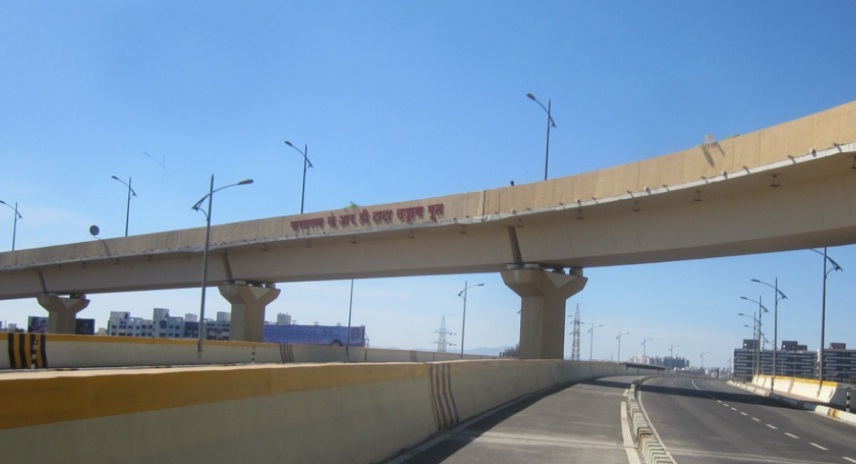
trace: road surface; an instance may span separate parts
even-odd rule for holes
[[[624,393],[635,376],[605,378],[576,384],[560,390],[528,398],[450,429],[407,452],[388,461],[387,464],[408,463],[412,464],[515,463],[577,463],[628,464],[628,453],[622,429],[621,405],[625,398]],[[637,455],[632,443],[628,446],[631,455]]]
[[[765,463],[810,464],[821,463],[856,464],[856,427],[800,409],[796,409],[775,401],[743,391],[719,381],[672,377],[663,377],[648,381],[640,387],[640,398],[651,422],[665,446],[677,463],[724,464],[761,462]]]

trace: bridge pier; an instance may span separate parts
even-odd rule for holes
[[[243,282],[235,282],[218,285],[221,295],[231,303],[231,315],[230,340],[263,342],[265,310],[267,305],[276,299],[282,290],[274,288],[274,284],[251,284]]]
[[[520,341],[519,352],[520,359],[563,359],[565,327],[565,308],[566,300],[583,289],[587,281],[580,269],[572,269],[570,275],[560,271],[545,270],[527,265],[520,268],[506,270],[501,273],[504,283],[521,297]]]
[[[76,314],[87,307],[90,302],[84,295],[79,294],[75,294],[67,296],[61,296],[54,294],[42,294],[37,297],[38,303],[49,312],[48,333],[57,334],[74,334],[76,331]]]

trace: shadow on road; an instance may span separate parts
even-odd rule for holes
[[[731,392],[702,388],[701,390],[693,388],[660,386],[646,383],[639,387],[640,391],[646,393],[689,397],[694,398],[709,399],[713,401],[719,400],[726,403],[733,404],[739,403],[782,408],[789,409],[796,409],[788,404],[779,402],[769,398],[750,393],[746,393],[738,391]]]

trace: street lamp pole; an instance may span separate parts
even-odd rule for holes
[[[203,350],[203,341],[205,337],[205,317],[204,319],[205,308],[208,266],[208,259],[210,242],[211,217],[213,202],[213,194],[218,191],[235,186],[253,184],[253,179],[246,179],[234,184],[230,184],[216,189],[214,189],[214,175],[211,174],[209,193],[201,198],[191,209],[203,212],[206,218],[206,233],[203,257],[203,268],[201,288],[201,296],[199,322],[198,339],[197,349],[200,354]],[[202,203],[207,199],[208,201],[207,210],[201,208]]]
[[[752,282],[763,284],[774,289],[774,325],[773,358],[773,369],[770,390],[772,393],[774,390],[775,379],[777,371],[777,349],[778,351],[777,326],[778,302],[782,299],[787,299],[786,295],[778,288],[778,278],[776,277],[773,285],[759,280],[760,279],[751,279]]]
[[[824,358],[825,336],[826,301],[827,287],[827,279],[829,274],[833,271],[843,271],[840,265],[827,255],[827,247],[824,247],[823,253],[821,253],[817,250],[811,248],[811,251],[822,254],[824,258],[823,279],[822,309],[821,326],[821,335],[819,355],[818,373],[819,385],[819,389],[822,388],[824,379]],[[834,268],[828,270],[827,263],[831,263]]]
[[[10,205],[2,200],[0,202],[8,207],[14,211],[13,221],[13,225],[12,246],[11,251],[15,251],[16,234],[17,222],[19,218],[22,219],[22,215],[18,212],[18,204],[19,203],[15,202],[14,208]]]
[[[616,338],[618,341],[617,362],[621,362],[620,349],[621,345],[621,341],[622,335],[627,335],[630,333],[628,332],[619,332],[617,337]]]
[[[302,187],[301,200],[301,206],[300,213],[303,214],[304,212],[304,203],[305,193],[306,177],[307,169],[314,167],[310,161],[308,157],[308,145],[304,144],[304,150],[302,151],[291,143],[290,141],[286,140],[284,143],[294,149],[303,156],[304,160],[303,171]]]
[[[643,341],[641,344],[643,347],[643,357],[647,355],[646,353],[647,343],[648,341],[652,341],[654,339],[650,338],[643,337]]]
[[[600,327],[604,327],[602,326],[604,325],[600,324],[598,325],[594,325],[587,331],[591,334],[590,341],[590,362],[593,358],[593,345],[594,329]]]
[[[757,375],[763,373],[762,365],[763,355],[764,338],[762,334],[762,314],[769,311],[762,303],[762,298],[759,294],[759,300],[755,300],[742,296],[740,298],[758,305],[758,318],[741,313],[737,313],[742,316],[752,318],[754,322],[753,327],[755,327],[756,340],[755,349],[754,348],[755,354],[754,358],[757,358],[757,364],[753,358],[753,362],[758,369],[753,369],[753,374]]]
[[[551,99],[548,99],[548,104],[546,107],[531,93],[527,93],[526,96],[530,99],[536,102],[546,112],[547,116],[546,143],[545,165],[544,172],[544,180],[547,180],[548,176],[549,153],[550,131],[551,127],[557,127],[554,120],[551,115]]]
[[[475,287],[484,286],[484,283],[481,283],[470,286],[468,286],[466,280],[464,289],[460,292],[458,294],[459,297],[463,296],[463,317],[461,337],[461,351],[460,356],[462,360],[464,353],[464,340],[465,330],[466,316],[467,294],[467,289]]]
[[[130,203],[132,196],[138,196],[131,186],[132,179],[129,175],[129,179],[127,183],[122,180],[114,175],[110,177],[128,187],[127,202],[126,210],[125,231],[125,237],[128,236],[129,216],[130,207]]]

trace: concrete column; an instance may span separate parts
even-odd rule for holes
[[[222,296],[226,298],[231,304],[230,340],[262,342],[263,338],[265,309],[267,305],[276,299],[281,291],[271,284],[257,285],[251,285],[244,283],[220,284],[219,289]]]
[[[575,269],[568,274],[531,267],[524,267],[517,269],[510,269],[502,272],[503,282],[521,297],[520,348],[520,359],[563,359],[565,328],[565,308],[566,300],[583,289],[587,281],[580,269]]]
[[[44,294],[37,297],[38,303],[49,312],[48,333],[57,334],[74,334],[76,330],[76,314],[87,307],[90,302],[84,295],[77,295],[61,296],[53,294]]]

